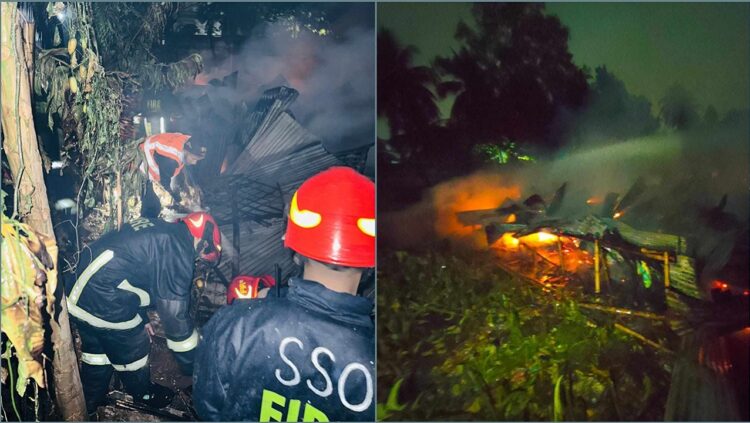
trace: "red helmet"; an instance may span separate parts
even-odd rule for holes
[[[233,279],[227,289],[227,304],[231,304],[236,299],[257,298],[262,283],[264,286],[269,288],[275,286],[275,279],[269,275],[264,275],[259,277],[244,275],[239,275]]]
[[[221,236],[218,225],[214,219],[210,214],[203,212],[194,212],[181,219],[187,226],[193,237],[200,240],[205,240],[209,242],[208,253],[201,253],[200,259],[210,262],[216,263],[219,261],[221,252]],[[207,233],[208,230],[212,230],[213,233]]]
[[[312,177],[303,183],[293,196],[290,206],[288,223],[285,238],[285,246],[304,256],[321,262],[343,266],[368,268],[375,266],[375,186],[372,181],[348,167],[333,167]]]

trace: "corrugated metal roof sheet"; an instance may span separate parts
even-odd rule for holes
[[[285,87],[279,87],[267,91],[247,118],[245,128],[240,131],[240,136],[252,137],[243,150],[222,176],[215,178],[211,185],[204,190],[204,201],[219,224],[225,241],[225,256],[219,268],[228,279],[232,276],[233,210],[236,204],[239,226],[239,268],[240,273],[253,275],[274,274],[274,264],[280,264],[284,280],[296,270],[289,250],[284,248],[282,238],[285,225],[284,208],[294,192],[304,180],[332,166],[341,166],[350,163],[357,166],[366,158],[367,150],[345,153],[341,155],[347,163],[325,149],[320,139],[301,126],[286,110],[298,95],[296,91]]]
[[[269,122],[264,122],[248,145],[229,168],[225,174],[242,174],[247,173],[257,166],[283,159],[288,155],[306,145],[319,142],[319,138],[310,133],[304,128],[286,112],[282,112]]]
[[[279,114],[284,111],[295,101],[298,96],[298,92],[292,88],[281,86],[264,91],[261,98],[245,117],[243,128],[240,132],[240,142],[246,146],[259,131],[266,125],[274,121]]]
[[[282,196],[278,186],[263,183],[243,175],[228,175],[214,180],[204,191],[203,201],[209,208],[212,215],[220,225],[230,223],[233,218],[233,208],[236,202],[237,212],[240,220],[264,221],[269,219],[278,218],[282,216],[286,198]]]
[[[282,238],[285,227],[285,220],[280,218],[272,220],[269,226],[264,226],[251,222],[243,222],[240,226],[240,274],[257,275],[269,274],[274,276],[274,265],[279,264],[282,270],[282,278],[285,279],[293,273],[296,269],[291,258],[291,251],[284,247]],[[232,273],[232,257],[228,254],[222,260],[219,270],[230,279]],[[226,244],[232,245],[232,224],[220,226],[222,232],[226,238]]]
[[[283,188],[291,184],[300,183],[309,177],[319,172],[332,166],[343,165],[336,157],[328,153],[323,147],[321,143],[317,142],[312,144],[307,145],[297,151],[289,152],[279,160],[263,163],[251,169],[246,175],[249,178],[261,181],[274,181]]]

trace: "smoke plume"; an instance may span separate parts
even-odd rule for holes
[[[700,225],[699,218],[701,211],[717,206],[726,193],[727,201],[723,210],[736,216],[741,225],[747,226],[750,185],[750,149],[748,145],[748,121],[700,128],[689,132],[662,132],[645,137],[603,144],[600,140],[584,143],[528,165],[481,171],[439,184],[424,194],[421,202],[404,210],[381,216],[383,245],[398,248],[426,246],[440,238],[447,238],[479,247],[485,245],[481,229],[464,226],[454,217],[457,211],[497,208],[507,199],[522,200],[533,194],[539,194],[548,202],[563,183],[567,182],[566,194],[558,215],[568,218],[574,218],[599,211],[596,205],[587,204],[588,199],[603,199],[610,191],[623,195],[639,178],[646,187],[638,202],[637,212],[624,213],[622,220],[640,229],[688,235]],[[391,227],[399,227],[398,236],[387,233]],[[430,229],[423,221],[434,222]]]
[[[252,106],[265,89],[280,85],[287,85],[299,91],[300,95],[291,108],[296,119],[311,132],[321,137],[329,150],[334,152],[373,143],[374,132],[374,30],[365,26],[353,26],[325,37],[303,30],[293,37],[285,26],[277,24],[267,24],[255,29],[248,42],[235,52],[219,51],[217,55],[210,51],[204,52],[205,70],[197,79],[197,84],[204,84],[213,79],[220,79],[237,70],[238,76],[236,89],[223,89],[221,97],[235,104],[243,100]]]

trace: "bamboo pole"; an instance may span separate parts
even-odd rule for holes
[[[672,351],[653,341],[647,338],[643,335],[619,323],[615,323],[614,326],[617,329],[628,335],[633,337],[661,351],[666,353],[673,354],[673,351]]]
[[[54,238],[54,234],[36,135],[31,107],[30,83],[18,14],[18,3],[2,2],[0,6],[0,75],[2,82],[0,93],[2,108],[2,125],[5,136],[3,148],[7,156],[10,168],[17,185],[14,194],[19,206],[16,210],[21,220],[43,235]],[[56,315],[50,321],[54,354],[53,370],[57,403],[65,420],[81,421],[86,419],[86,410],[68,317],[63,285],[58,284]]]
[[[621,315],[634,316],[656,320],[664,320],[665,316],[654,313],[640,311],[601,305],[585,303],[578,303],[579,307],[595,310]]]
[[[594,258],[595,276],[594,274],[595,280],[595,293],[598,294],[600,293],[600,259],[599,242],[597,238],[595,241],[595,254]]]
[[[122,175],[121,171],[118,167],[116,174],[116,182],[115,197],[112,201],[116,201],[116,226],[117,230],[120,230],[123,222],[123,200]]]

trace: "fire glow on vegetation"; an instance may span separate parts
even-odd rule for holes
[[[499,175],[495,173],[478,173],[467,177],[441,184],[434,188],[432,199],[434,208],[436,212],[435,231],[440,236],[460,240],[469,240],[477,247],[486,246],[486,241],[481,227],[467,226],[459,222],[456,213],[464,211],[498,208],[506,199],[518,200],[521,195],[520,186],[511,184]]]

